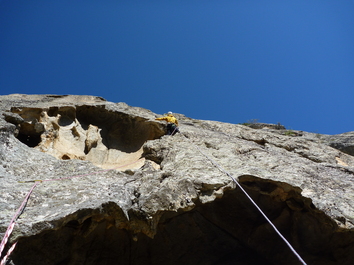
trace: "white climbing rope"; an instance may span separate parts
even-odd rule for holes
[[[272,222],[260,208],[256,203],[248,194],[243,188],[237,180],[228,172],[223,168],[216,162],[206,154],[185,135],[181,133],[185,138],[189,140],[194,147],[204,156],[216,167],[222,172],[231,178],[241,190],[247,197],[263,216],[267,221],[273,228],[283,241],[287,244],[290,249],[295,255],[303,265],[307,265],[306,263],[297,252],[289,242],[280,232]]]

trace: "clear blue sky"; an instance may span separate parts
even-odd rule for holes
[[[260,122],[283,124],[290,129],[329,134],[337,134],[354,130],[354,0],[348,0],[247,0],[198,0],[159,1],[109,0],[0,0],[0,89],[2,95],[15,93],[36,94],[77,94],[101,96],[111,102],[125,102],[130,105],[146,108],[160,114],[170,111],[181,113],[189,117],[235,123],[241,123],[256,119]]]

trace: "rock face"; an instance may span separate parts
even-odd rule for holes
[[[340,150],[343,152],[351,155],[354,156],[354,132],[348,132],[346,133],[340,134],[332,136],[330,135],[321,135],[320,138],[322,142],[332,147]]]
[[[279,124],[272,124],[260,123],[256,122],[254,123],[249,123],[245,125],[251,128],[265,130],[274,133],[288,136],[299,137],[316,142],[330,146],[350,155],[354,156],[354,132],[348,132],[340,134],[334,135],[330,135],[314,133],[307,132],[295,130],[288,130],[283,126]]]
[[[229,177],[212,163],[210,158],[235,178],[288,240],[306,262],[311,265],[354,264],[354,157],[314,140],[250,128],[246,126],[210,121],[194,120],[178,114],[182,134],[166,137],[164,124],[155,120],[157,115],[145,109],[132,107],[125,104],[108,102],[101,98],[88,96],[9,95],[0,97],[0,188],[0,232],[2,237],[13,215],[30,189],[36,184],[24,211],[18,220],[5,252],[13,242],[18,242],[10,261],[13,265],[117,264],[301,264],[298,260],[241,190]]]

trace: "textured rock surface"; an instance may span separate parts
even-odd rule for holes
[[[354,132],[348,132],[340,134],[334,135],[330,135],[314,133],[307,132],[295,130],[287,130],[284,126],[280,125],[259,123],[251,123],[246,126],[256,129],[260,129],[265,130],[270,132],[287,136],[298,137],[313,141],[330,146],[350,155],[354,156]]]
[[[320,138],[322,142],[332,147],[340,150],[343,152],[351,155],[354,156],[354,132],[348,132],[346,133],[340,134],[332,136],[333,135],[320,135]]]
[[[297,137],[220,122],[194,120],[178,114],[182,135],[164,136],[164,124],[155,120],[156,114],[144,109],[130,107],[123,103],[111,103],[97,97],[82,96],[24,95],[0,96],[1,117],[0,122],[0,210],[0,231],[2,237],[12,216],[33,184],[30,180],[52,180],[38,183],[9,241],[18,243],[12,257],[12,264],[233,264],[299,264],[299,262],[241,191],[229,178],[212,164],[205,156],[210,157],[235,177],[303,257],[308,264],[354,264],[354,157],[312,139]]]

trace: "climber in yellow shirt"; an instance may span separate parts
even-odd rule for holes
[[[158,118],[155,119],[158,120],[163,120],[167,122],[167,134],[170,135],[175,135],[178,131],[179,133],[178,124],[178,120],[173,116],[172,112],[168,112],[168,115],[164,117]]]

